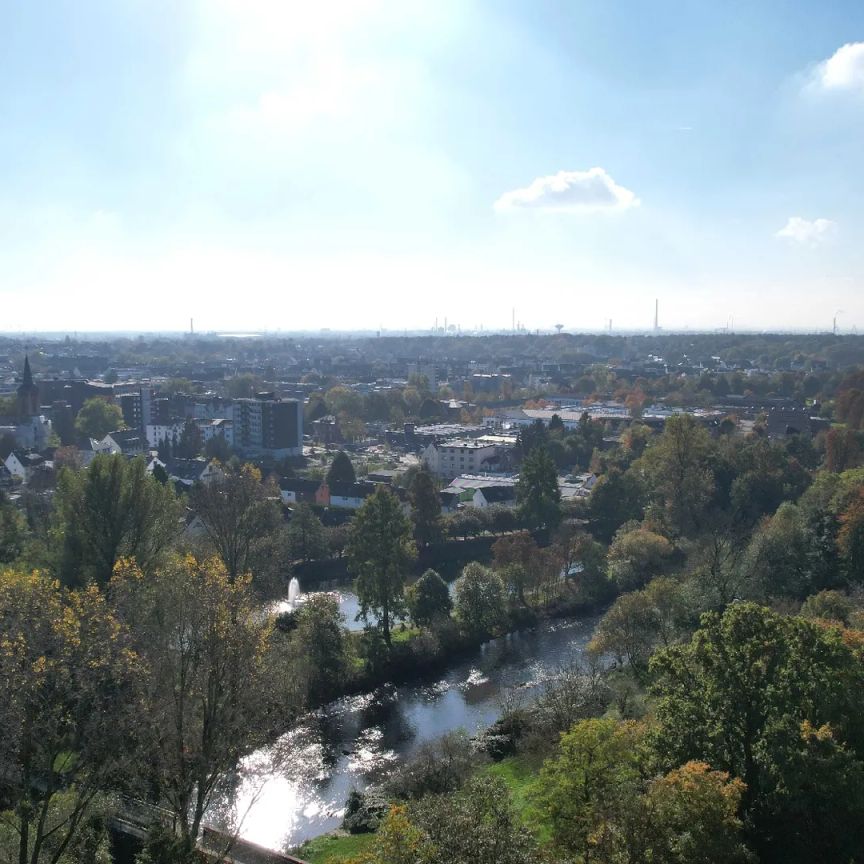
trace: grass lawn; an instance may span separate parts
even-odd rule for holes
[[[374,838],[374,834],[327,834],[306,842],[295,853],[299,858],[311,864],[334,864],[358,856],[369,848]]]
[[[509,757],[485,767],[483,771],[504,781],[512,797],[512,802],[524,825],[530,829],[542,844],[550,840],[550,829],[536,806],[536,789],[538,775],[544,758],[527,754],[520,755]]]

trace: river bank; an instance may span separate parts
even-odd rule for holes
[[[492,640],[474,648],[443,672],[415,676],[411,685],[394,686],[390,684],[342,698],[307,715],[269,747],[263,748],[245,759],[208,814],[214,827],[235,828],[243,838],[281,852],[339,827],[348,793],[385,779],[399,760],[409,757],[423,743],[460,727],[472,735],[499,717],[501,699],[508,690],[518,689],[527,700],[536,699],[561,667],[582,655],[598,618],[593,617],[540,621],[535,627]]]

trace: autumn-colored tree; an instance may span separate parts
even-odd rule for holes
[[[562,736],[557,753],[544,764],[539,780],[539,803],[551,826],[553,843],[557,850],[585,862],[619,860],[613,857],[624,841],[619,831],[623,813],[632,806],[640,790],[643,775],[641,744],[644,734],[644,728],[632,721],[620,722],[610,719],[587,719],[579,722]]]
[[[127,638],[96,586],[72,594],[38,572],[26,574],[8,570],[0,572],[0,761],[4,806],[12,805],[2,818],[14,830],[17,846],[2,860],[22,864],[55,864],[74,852],[99,796],[104,790],[122,785],[129,776],[140,712],[136,681],[144,671]]]
[[[715,482],[710,460],[712,445],[709,434],[693,416],[680,414],[667,419],[663,433],[649,445],[640,461],[649,496],[672,530],[681,534],[689,534],[704,524],[706,510],[714,494]]]
[[[828,431],[825,441],[825,465],[827,470],[833,472],[842,472],[855,467],[860,463],[860,448],[856,432],[850,429],[841,429],[833,428]]]
[[[616,534],[607,556],[609,577],[622,590],[631,590],[642,587],[654,577],[661,574],[673,553],[674,549],[667,538],[643,526],[624,525]]]
[[[159,790],[163,802],[174,814],[186,853],[194,849],[204,815],[220,779],[245,754],[264,741],[270,726],[275,686],[267,662],[270,629],[252,595],[248,576],[233,578],[217,557],[200,563],[190,556],[177,560],[147,576],[130,560],[119,561],[111,587],[111,595],[119,616],[130,630],[135,648],[147,667],[145,707],[140,716],[149,750],[143,779]]]
[[[279,491],[272,482],[263,483],[260,471],[252,465],[245,464],[237,468],[224,466],[221,474],[205,483],[196,484],[190,494],[190,503],[200,518],[211,547],[224,563],[230,579],[234,580],[251,569],[257,544],[278,527],[280,520]]]
[[[847,577],[854,582],[864,582],[864,489],[863,487],[839,516],[840,528],[837,538],[837,544],[847,570]]]
[[[643,809],[647,816],[648,836],[644,845],[651,851],[646,859],[659,864],[743,864],[752,859],[743,841],[743,825],[737,814],[745,788],[740,778],[730,778],[729,773],[712,770],[705,762],[691,761],[650,783],[642,801]]]

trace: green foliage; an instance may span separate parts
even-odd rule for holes
[[[81,435],[98,440],[102,439],[111,432],[124,429],[123,415],[120,407],[100,397],[94,397],[85,401],[79,412],[75,421],[75,430]]]
[[[419,546],[424,547],[432,543],[440,542],[443,537],[443,530],[441,516],[441,505],[434,479],[425,465],[412,476],[409,488],[409,493],[411,508],[411,518],[414,525],[414,536]]]
[[[292,639],[295,657],[292,668],[305,685],[308,703],[315,705],[324,703],[339,693],[347,677],[350,663],[344,620],[336,600],[328,594],[312,595],[295,613],[296,625]]]
[[[478,636],[487,636],[498,632],[506,621],[506,604],[505,589],[501,578],[493,571],[473,561],[465,567],[455,586],[455,614],[467,631]]]
[[[178,458],[192,459],[198,457],[202,450],[204,445],[203,435],[197,423],[192,419],[187,419],[182,429],[180,438],[173,455]]]
[[[855,610],[855,605],[848,596],[838,591],[826,590],[810,596],[806,599],[801,608],[800,613],[805,618],[833,621],[846,625]]]
[[[305,561],[326,557],[328,550],[327,536],[324,527],[310,505],[303,502],[294,507],[287,531],[288,541],[291,557]]]
[[[3,496],[0,491],[0,565],[12,563],[20,556],[23,550],[26,538],[27,526],[24,518]]]
[[[851,843],[861,845],[864,810],[861,793],[852,794],[864,751],[864,668],[858,655],[842,641],[840,634],[799,618],[785,618],[753,604],[737,602],[721,614],[704,614],[701,626],[689,643],[660,650],[650,664],[657,679],[652,690],[658,699],[655,744],[662,759],[671,767],[696,758],[745,781],[743,812],[751,825],[755,846],[763,861],[849,860]],[[849,781],[833,786],[824,768],[826,761],[843,770],[837,775]],[[836,831],[839,812],[847,828]]]
[[[689,535],[704,525],[707,510],[715,490],[715,477],[711,466],[712,444],[709,434],[692,415],[680,414],[669,418],[661,435],[651,442],[640,462],[650,499],[672,530],[678,534]]]
[[[561,519],[560,490],[558,484],[556,467],[546,448],[539,446],[529,452],[522,465],[516,487],[516,494],[520,512],[520,518],[531,528],[556,528]]]
[[[521,824],[513,808],[506,785],[496,777],[477,775],[461,791],[449,796],[427,796],[409,808],[411,824],[420,830],[425,841],[429,864],[532,864],[537,861],[538,851],[531,835]]]
[[[391,645],[391,624],[404,613],[404,583],[407,568],[416,556],[410,523],[403,513],[398,498],[384,487],[379,487],[357,512],[351,526],[347,553],[350,570],[355,578],[355,586],[361,610],[360,615],[367,619],[370,612],[376,614],[385,643]]]
[[[114,567],[121,558],[134,557],[145,571],[150,571],[163,560],[166,552],[178,534],[180,510],[172,489],[147,474],[145,461],[141,457],[130,461],[119,455],[96,455],[88,469],[76,471],[65,469],[61,470],[55,501],[57,520],[56,528],[61,543],[60,578],[66,585],[82,585],[91,582],[102,585],[110,580]]]
[[[413,621],[420,626],[428,626],[438,618],[449,615],[452,605],[448,585],[437,572],[428,568],[408,589],[406,593],[409,613]]]
[[[673,546],[665,537],[642,526],[624,525],[616,534],[608,553],[609,578],[622,590],[632,590],[642,587],[654,577],[660,575],[673,553]]]
[[[334,457],[328,469],[326,476],[326,483],[330,486],[337,484],[352,484],[356,482],[356,475],[352,462],[346,453],[340,450]]]
[[[578,723],[562,737],[556,757],[547,761],[542,770],[540,785],[540,805],[552,828],[554,845],[560,851],[582,861],[614,861],[614,850],[623,845],[627,838],[620,835],[621,818],[638,794],[643,774],[641,743],[645,729],[631,721],[622,722],[606,719],[588,719]]]
[[[644,514],[644,504],[645,492],[641,479],[636,471],[623,472],[614,468],[600,477],[594,486],[589,501],[589,512],[593,530],[599,538],[609,542],[621,525],[631,521],[640,521]]]

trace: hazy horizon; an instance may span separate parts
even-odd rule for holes
[[[527,330],[577,327],[584,332],[645,332],[653,325],[655,297],[665,332],[803,332],[864,327],[864,5],[846,0],[820,7],[798,0],[710,5],[699,2],[572,3],[350,0],[319,5],[273,0],[61,1],[52,5],[4,3],[0,47],[0,104],[4,119],[0,205],[0,327],[15,332],[184,331],[193,316],[199,331],[255,331],[284,321],[283,331],[430,331],[437,318],[467,330],[510,330],[513,313]]]

